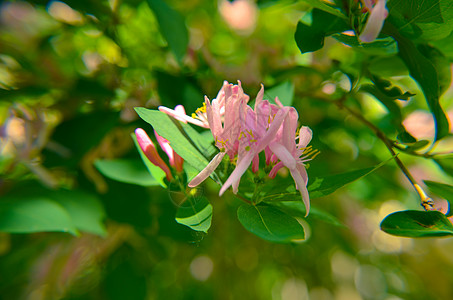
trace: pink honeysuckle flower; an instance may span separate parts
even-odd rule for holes
[[[363,42],[368,43],[374,41],[378,36],[383,26],[385,20],[388,15],[388,12],[386,8],[386,0],[362,0],[365,8],[369,13],[368,19],[364,28],[360,34],[359,39]]]
[[[170,164],[171,167],[175,168],[178,173],[182,172],[183,170],[183,165],[184,161],[182,157],[181,157],[175,152],[171,146],[169,141],[159,135],[158,135],[156,131],[154,131],[155,136],[160,146],[168,156]]]
[[[151,163],[159,167],[165,172],[167,180],[171,181],[173,178],[172,174],[169,168],[162,159],[158,153],[153,143],[145,131],[138,127],[135,131],[136,138],[139,145],[142,150]]]

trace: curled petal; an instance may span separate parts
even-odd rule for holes
[[[254,154],[250,152],[249,151],[238,164],[220,190],[219,195],[220,196],[234,183],[235,183],[239,182],[241,177],[245,172],[249,166],[252,161]],[[232,191],[235,192],[235,190]]]
[[[296,168],[296,161],[292,154],[282,145],[278,143],[274,142],[269,145],[269,147],[272,151],[283,163],[283,164],[291,170]]]
[[[159,106],[158,109],[162,112],[182,122],[186,123],[188,122],[195,125],[205,128],[209,128],[209,125],[201,121],[188,116],[180,110],[181,109],[175,110],[171,109],[164,106]]]
[[[293,178],[296,183],[296,186],[300,193],[306,209],[306,216],[309,214],[310,206],[309,198],[309,194],[304,180],[302,176],[297,168],[290,170],[290,172]]]
[[[196,177],[194,177],[188,185],[190,187],[194,187],[198,185],[208,178],[211,173],[216,169],[222,160],[226,153],[227,152],[219,152],[209,163]]]
[[[366,24],[364,28],[359,37],[362,42],[368,43],[374,41],[378,36],[383,26],[383,24],[388,14],[388,12],[385,6],[386,4],[386,0],[378,0],[375,6],[372,8]]]
[[[299,139],[298,146],[301,148],[305,148],[310,142],[312,138],[312,131],[309,127],[305,126],[303,126],[300,128],[299,135]]]

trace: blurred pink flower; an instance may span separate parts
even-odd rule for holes
[[[226,22],[232,29],[246,32],[246,33],[250,32],[254,29],[256,25],[257,17],[258,10],[256,4],[250,0],[233,0],[235,1],[221,0],[219,6],[220,14]]]
[[[165,172],[167,180],[171,181],[173,178],[172,174],[169,168],[159,155],[153,143],[145,131],[138,127],[135,131],[136,138],[139,145],[142,150],[151,163],[160,168]]]
[[[386,8],[386,0],[362,0],[365,10],[369,12],[369,15],[365,26],[359,36],[359,39],[363,42],[368,43],[374,41],[378,36],[383,26],[384,22],[388,15],[388,12]]]

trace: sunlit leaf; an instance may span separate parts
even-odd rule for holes
[[[302,0],[305,2],[315,8],[319,9],[336,16],[338,17],[346,20],[347,18],[341,11],[334,7],[328,4],[327,2],[319,0]]]
[[[240,223],[249,231],[263,239],[273,242],[286,243],[297,240],[303,240],[305,236],[304,230],[297,220],[273,206],[265,205],[243,205],[238,208],[237,214]]]
[[[37,196],[32,198],[20,198],[0,203],[0,231],[4,232],[15,233],[51,232],[67,232],[75,235],[77,234],[77,230],[69,213],[64,207],[57,203],[42,196]]]
[[[171,50],[174,54],[179,62],[183,62],[182,61],[186,53],[189,39],[188,31],[186,26],[184,17],[180,13],[176,11],[168,5],[165,1],[161,0],[147,0],[147,2],[155,14],[160,27],[161,32],[164,37],[167,41]]]
[[[393,38],[389,37],[380,39],[376,39],[376,40],[370,43],[361,43],[356,35],[349,35],[338,33],[336,33],[331,36],[340,42],[359,50],[364,51],[371,54],[383,54],[387,55],[392,54],[397,54],[397,47],[396,43]]]
[[[440,167],[443,171],[451,176],[453,176],[453,155],[446,155],[448,156],[440,157],[436,157],[434,160]]]
[[[434,211],[420,211],[408,210],[393,213],[389,215],[382,221],[380,226],[383,231],[392,235],[408,237],[435,237],[453,235],[453,225],[442,212]]]
[[[109,178],[117,181],[145,186],[150,186],[159,185],[159,183],[148,171],[144,165],[140,160],[132,159],[120,159],[102,160],[100,159],[95,161],[95,165],[98,170],[105,176]]]
[[[290,215],[297,217],[305,217],[306,211],[305,205],[300,201],[280,201],[272,204],[278,207],[282,210]],[[311,206],[310,213],[307,218],[308,221],[312,219],[317,219],[332,225],[340,227],[347,227],[334,216],[326,211],[318,207]]]
[[[211,225],[213,207],[205,197],[194,196],[189,196],[182,205],[178,208],[175,219],[178,223],[187,226],[196,231],[201,231],[207,233]]]

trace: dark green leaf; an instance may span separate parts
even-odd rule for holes
[[[420,140],[416,142],[412,144],[411,144],[405,149],[402,151],[407,152],[413,152],[421,149],[425,147],[431,143],[427,140]]]
[[[353,171],[321,178],[315,178],[313,182],[308,186],[311,200],[312,199],[325,196],[334,192],[345,185],[353,182],[373,172],[389,161],[389,159],[373,167],[371,167]]]
[[[436,132],[435,141],[439,140],[445,137],[449,134],[449,122],[439,102],[440,92],[439,75],[432,61],[423,55],[415,46],[412,41],[404,37],[397,32],[390,26],[386,26],[392,36],[397,40],[400,56],[403,60],[408,68],[411,76],[416,80],[422,89],[431,112],[434,118],[436,127]]]
[[[362,50],[370,54],[378,54],[382,55],[389,54],[397,54],[397,47],[396,43],[394,39],[390,37],[380,39],[376,39],[376,40],[370,43],[361,43],[356,35],[352,36],[339,33],[336,33],[331,36],[340,42],[352,47],[356,49]]]
[[[20,198],[0,203],[0,231],[14,233],[52,232],[67,232],[75,235],[77,234],[77,230],[70,216],[64,207],[54,201],[48,199],[45,197],[37,196],[32,198]]]
[[[407,237],[436,237],[453,235],[453,225],[442,212],[434,211],[418,211],[408,210],[404,211],[396,212],[387,216],[381,223],[380,227],[385,232],[393,235]]]
[[[449,216],[453,215],[452,209],[451,208],[451,204],[453,201],[453,186],[451,185],[436,182],[432,181],[425,180],[424,182],[428,187],[431,192],[443,198],[443,199],[448,201],[449,205],[449,211],[447,215],[448,216]]]
[[[302,240],[306,237],[303,228],[296,219],[290,216],[273,206],[263,205],[243,205],[238,208],[237,213],[239,221],[247,230],[263,239],[273,242],[286,243],[297,240]]]
[[[50,193],[50,197],[66,209],[72,221],[76,228],[82,231],[88,232],[102,236],[106,236],[106,231],[103,223],[102,222],[105,217],[104,209],[97,197],[92,194],[76,190],[58,190]]]
[[[397,135],[397,139],[402,143],[407,144],[413,144],[417,142],[417,139],[412,136],[411,134],[406,131],[402,131]]]
[[[283,211],[293,216],[298,217],[305,217],[306,213],[306,209],[304,204],[300,201],[281,201],[273,203]],[[310,210],[310,214],[308,216],[306,220],[317,219],[335,226],[342,227],[347,227],[342,223],[334,216],[324,210],[317,207],[311,206]]]
[[[323,1],[319,0],[302,0],[311,6],[315,8],[319,9],[330,14],[334,15],[338,17],[346,20],[347,18],[341,11],[327,3]]]
[[[312,52],[321,49],[324,44],[324,38],[335,33],[342,32],[349,29],[345,20],[337,16],[315,8],[311,13],[311,15],[308,15],[301,21],[299,21],[295,34],[296,43],[302,53]],[[309,18],[311,16],[311,21]]]
[[[205,197],[189,196],[182,205],[178,208],[175,219],[178,223],[187,226],[196,231],[201,231],[207,233],[211,225],[213,207]]]
[[[448,36],[453,29],[453,24],[452,20],[453,14],[453,7],[450,0],[406,0],[404,1],[388,1],[389,17],[389,21],[395,25],[402,34],[412,39],[417,38],[428,40],[437,40]]]
[[[152,186],[159,185],[159,183],[148,171],[144,165],[142,161],[133,159],[113,159],[109,160],[96,160],[95,163],[96,168],[105,176],[113,180],[127,183],[140,185],[145,186]]]
[[[161,32],[163,36],[167,41],[170,48],[179,62],[181,63],[187,51],[188,43],[189,40],[188,35],[188,31],[186,26],[184,17],[178,12],[173,9],[167,4],[162,0],[147,0],[147,2],[155,14],[160,27]]]

